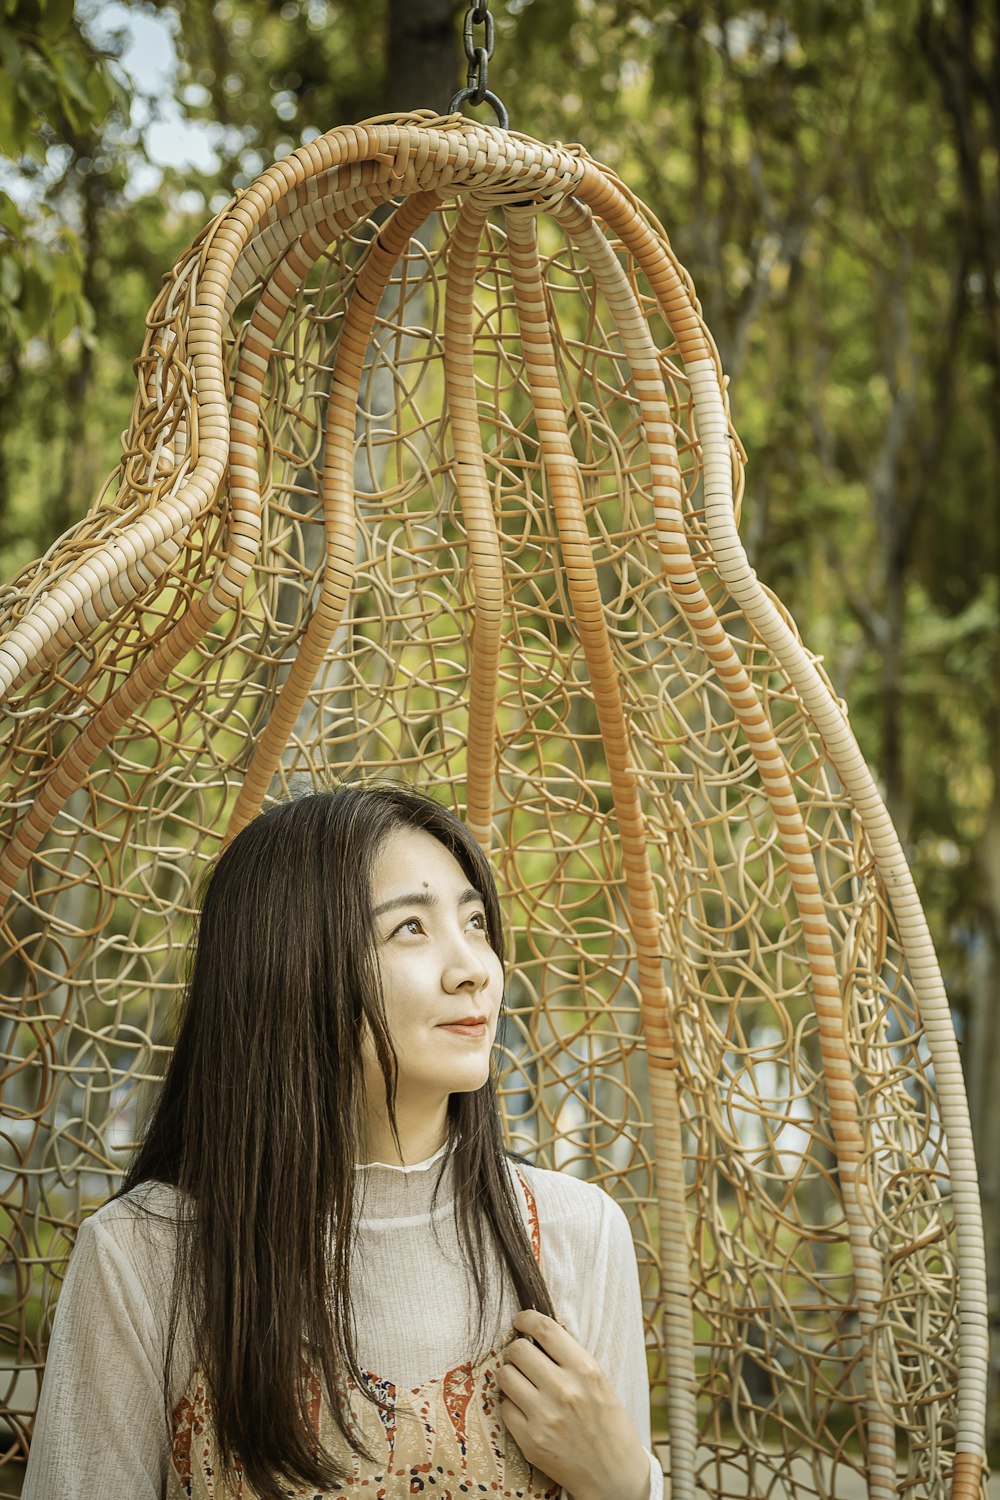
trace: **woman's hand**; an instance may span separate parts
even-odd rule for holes
[[[558,1323],[535,1310],[520,1311],[512,1320],[521,1337],[508,1345],[498,1379],[503,1420],[528,1461],[566,1489],[575,1500],[649,1500],[649,1461],[633,1422],[595,1359]]]

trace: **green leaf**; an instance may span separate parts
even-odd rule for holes
[[[26,130],[22,145],[22,151],[29,157],[43,167],[47,161],[47,147],[36,130]]]
[[[20,238],[24,229],[24,220],[17,206],[7,193],[0,190],[0,227],[5,229],[16,238]]]
[[[27,268],[24,277],[24,284],[19,304],[20,309],[29,338],[45,331],[51,314],[51,303],[48,286],[42,277],[32,268]]]
[[[88,77],[88,92],[90,116],[95,123],[100,123],[107,115],[112,105],[114,97],[105,68],[93,68]]]
[[[17,302],[21,294],[23,283],[21,267],[16,258],[8,252],[0,258],[0,296],[3,300],[12,304]]]
[[[0,62],[8,81],[8,87],[19,79],[24,67],[24,53],[14,37],[9,33],[0,32]]]
[[[22,144],[19,133],[15,127],[13,95],[5,90],[0,89],[0,153],[13,159],[21,154]]]
[[[78,325],[78,305],[75,299],[63,298],[56,303],[51,322],[51,339],[54,344],[59,344],[72,333]]]
[[[54,279],[56,259],[49,247],[39,241],[35,241],[32,246],[32,263],[34,269],[44,282],[51,285]]]
[[[36,59],[32,59],[31,63],[23,69],[18,78],[15,92],[25,107],[29,118],[34,123],[39,117],[50,113],[57,104],[59,97],[54,76],[47,67]]]
[[[93,350],[98,347],[98,341],[96,333],[96,318],[93,307],[87,299],[81,297],[77,305],[82,341],[88,349]]]
[[[71,98],[84,112],[84,118],[90,115],[91,103],[87,82],[80,68],[77,51],[64,43],[49,50],[49,58],[62,95],[64,107]]]
[[[79,250],[79,242],[68,243],[64,236],[59,253],[52,256],[52,271],[51,282],[54,296],[69,296],[78,297],[81,279],[81,270]]]
[[[42,7],[44,14],[44,30],[46,35],[54,39],[63,35],[69,27],[73,18],[74,0],[42,0]]]

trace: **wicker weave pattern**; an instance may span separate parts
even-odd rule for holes
[[[654,1399],[670,1430],[672,1494],[834,1496],[845,1470],[864,1472],[872,1495],[979,1496],[986,1366],[982,1231],[960,1065],[933,950],[897,841],[826,677],[748,565],[736,531],[743,462],[713,344],[660,226],[613,175],[580,152],[423,114],[334,131],[276,165],[222,213],[173,272],[150,314],[122,468],[90,514],[6,591],[0,674],[15,719],[4,763],[7,917],[8,1291],[15,1291],[11,1363],[40,1367],[46,1334],[26,1316],[28,1287],[39,1285],[50,1311],[62,1253],[83,1208],[107,1193],[132,1130],[135,1087],[162,1064],[156,1039],[179,982],[183,921],[204,864],[271,794],[320,775],[398,769],[452,801],[493,855],[507,900],[515,960],[505,1047],[508,1132],[520,1151],[600,1180],[631,1213],[648,1299]],[[7,1403],[20,1430],[29,1422],[36,1389],[22,1373]]]

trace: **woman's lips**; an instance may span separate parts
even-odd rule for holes
[[[486,1034],[487,1026],[485,1021],[476,1021],[474,1022],[463,1022],[444,1024],[438,1029],[444,1029],[456,1035],[469,1038],[481,1038]]]

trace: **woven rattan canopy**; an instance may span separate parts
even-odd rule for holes
[[[744,465],[717,356],[689,281],[652,214],[583,150],[420,113],[332,131],[279,162],[221,212],[170,274],[149,315],[121,468],[88,514],[5,591],[0,674],[11,719],[3,761],[6,999],[4,1219],[11,1455],[26,1443],[63,1262],[81,1213],[111,1192],[134,1131],[137,1087],[159,1073],[197,882],[219,846],[271,797],[337,775],[399,771],[455,806],[493,856],[506,903],[514,956],[503,1050],[509,1139],[530,1158],[599,1180],[631,1216],[647,1304],[655,1427],[668,1434],[672,1495],[838,1496],[866,1480],[869,1496],[980,1496],[987,1360],[984,1261],[975,1165],[955,1037],[931,942],[901,849],[834,691],[781,606],[750,569],[736,529]]]

